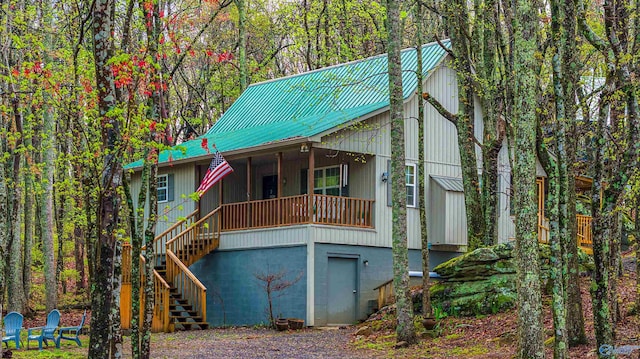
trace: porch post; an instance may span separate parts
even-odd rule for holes
[[[247,174],[247,184],[246,182],[247,190],[247,200],[246,219],[246,223],[247,229],[251,227],[250,214],[251,210],[251,205],[250,205],[252,189],[251,184],[251,175],[252,157],[248,157],[247,160],[247,166],[246,170]]]
[[[282,194],[282,152],[278,152],[277,155],[277,199],[278,197],[277,204],[277,216],[279,224],[285,222],[282,216],[282,200],[281,202]]]
[[[308,161],[309,165],[308,174],[308,178],[307,182],[308,186],[307,193],[308,197],[308,222],[313,222],[313,210],[314,178],[315,156],[314,157],[315,151],[314,147],[309,146],[309,157]]]
[[[277,187],[277,197],[280,198],[282,197],[282,152],[278,152],[277,155],[277,180],[278,178]]]

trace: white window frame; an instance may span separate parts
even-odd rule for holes
[[[405,176],[407,192],[407,199],[406,197],[407,207],[413,208],[417,207],[417,185],[418,180],[417,169],[417,165],[412,163],[407,163],[405,167]],[[410,177],[409,168],[413,168],[413,180],[411,184],[409,181]],[[413,200],[411,203],[409,200],[409,193],[410,189],[412,192],[412,196]]]
[[[326,195],[326,189],[333,189],[338,188],[338,196],[341,196],[342,189],[341,187],[342,181],[339,164],[334,166],[329,166],[317,168],[314,169],[314,194],[316,190],[322,190],[322,195]],[[338,176],[340,177],[337,186],[332,186],[326,187],[326,170],[330,169],[334,169],[334,168],[338,170]],[[315,171],[322,171],[322,187],[315,187],[315,179],[316,181]]]
[[[157,191],[158,193],[157,198],[158,198],[157,203],[164,203],[168,202],[169,196],[169,178],[168,174],[162,174],[164,175],[159,175],[156,177],[157,181]],[[164,200],[160,200],[160,191],[164,191],[165,195],[165,199]],[[161,180],[164,180],[164,186],[160,186]]]

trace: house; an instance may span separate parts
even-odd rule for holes
[[[291,286],[274,294],[274,315],[301,318],[310,326],[351,324],[366,317],[377,305],[375,288],[389,279],[392,273],[391,238],[392,213],[390,205],[390,137],[387,56],[381,55],[361,60],[251,85],[205,135],[161,154],[158,175],[158,202],[161,218],[154,247],[164,261],[155,271],[156,295],[154,330],[227,325],[251,325],[267,322],[267,295],[259,276],[279,276]],[[415,48],[402,51],[403,80],[405,115],[408,243],[410,270],[421,270],[421,250],[417,196],[426,196],[431,266],[436,265],[466,250],[466,222],[456,128],[429,106],[425,106],[425,143],[426,171],[425,188],[419,188],[416,174],[418,158],[418,104]],[[448,56],[438,43],[423,45],[424,88],[452,112],[457,112],[457,83]],[[196,190],[217,148],[235,170],[196,202],[186,197]],[[514,237],[513,218],[510,214],[508,192],[510,179],[506,146],[500,154],[500,242]],[[131,183],[134,194],[140,189],[139,171]],[[482,116],[478,110],[476,129],[482,131]],[[139,169],[141,161],[127,166],[134,170]]]

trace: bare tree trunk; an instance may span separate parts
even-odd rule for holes
[[[514,67],[515,79],[514,104],[515,114],[514,118],[515,152],[516,156],[513,169],[515,193],[516,237],[516,253],[518,292],[518,345],[518,358],[544,358],[543,330],[538,258],[537,230],[536,169],[535,155],[536,117],[538,65],[536,61],[538,10],[533,3],[523,0],[517,0],[514,5]]]
[[[32,253],[34,241],[35,212],[34,211],[34,176],[28,162],[25,162],[25,169],[22,174],[22,178],[24,189],[24,217],[23,221],[24,225],[24,235],[23,258],[24,263],[22,269],[22,278],[25,309],[27,308],[31,290],[31,277]],[[28,155],[32,153],[32,131],[30,121],[27,121],[23,124],[25,133],[24,138],[24,143]]]
[[[111,311],[117,309],[119,303],[114,303],[113,292],[119,285],[119,278],[114,278],[114,260],[118,260],[116,232],[118,222],[120,202],[118,191],[122,181],[122,165],[117,146],[121,139],[119,121],[111,112],[117,106],[114,76],[108,63],[113,54],[113,36],[115,3],[111,0],[96,0],[93,10],[93,27],[94,57],[96,73],[96,87],[98,91],[98,109],[102,127],[103,169],[100,180],[100,192],[96,217],[98,240],[94,247],[93,259],[97,265],[93,268],[92,279],[92,329],[90,333],[89,358],[106,358],[119,355],[111,351],[115,333],[111,332]]]
[[[431,317],[432,312],[430,296],[429,273],[429,248],[427,226],[426,210],[425,163],[425,159],[424,146],[425,142],[424,131],[424,103],[421,98],[418,102],[418,169],[417,173],[420,192],[418,198],[418,203],[420,214],[420,226],[422,265],[423,278],[422,281],[422,314],[424,318]],[[422,59],[423,29],[422,25],[424,18],[423,9],[420,2],[416,2],[416,14],[415,18],[417,29],[416,28],[417,56],[417,94],[423,94],[423,63]]]
[[[579,66],[580,62],[576,39],[578,35],[577,26],[577,5],[575,0],[568,0],[559,3],[564,14],[564,49],[562,56],[563,87],[565,96],[565,132],[566,144],[565,148],[566,158],[563,162],[566,166],[566,174],[560,173],[566,177],[566,231],[563,239],[563,246],[567,260],[566,267],[565,283],[567,314],[567,333],[569,346],[587,343],[579,282],[577,240],[575,168],[576,158],[576,120],[577,106],[576,101],[579,78]]]
[[[248,85],[248,82],[246,50],[247,44],[246,40],[247,35],[246,30],[246,5],[245,0],[235,0],[238,12],[238,30],[239,42],[238,40],[239,47],[238,52],[239,56],[240,93],[244,92]]]
[[[54,174],[55,146],[54,118],[53,109],[50,105],[46,105],[44,112],[43,139],[41,148],[42,152],[43,166],[41,180],[43,192],[41,198],[39,209],[40,209],[40,232],[42,236],[43,245],[46,309],[49,312],[57,307],[57,295],[56,266],[54,254],[55,249],[53,236],[54,224],[53,191]]]
[[[405,156],[404,117],[401,62],[400,57],[401,33],[399,8],[403,1],[389,0],[387,4],[388,46],[389,86],[391,127],[391,153],[392,169],[391,173],[392,187],[392,213],[393,218],[392,237],[393,269],[393,284],[396,301],[396,311],[397,323],[396,330],[398,343],[414,344],[417,340],[413,323],[412,303],[409,294],[409,283],[408,260],[406,208]]]
[[[9,295],[7,300],[8,305],[7,309],[10,311],[24,312],[25,305],[22,278],[24,268],[22,239],[21,236],[23,205],[22,195],[23,193],[20,179],[22,178],[21,162],[23,157],[20,148],[22,145],[22,110],[19,105],[19,101],[17,97],[13,97],[11,101],[12,103],[13,125],[14,131],[18,134],[14,149],[11,152],[9,163],[11,176],[11,184],[8,191],[9,203],[9,230],[8,241],[9,239],[8,251],[7,286]]]

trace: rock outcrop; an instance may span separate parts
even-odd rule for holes
[[[515,306],[517,299],[516,265],[513,256],[513,243],[504,243],[491,247],[478,249],[474,251],[452,259],[436,267],[434,271],[440,275],[442,281],[433,283],[431,287],[431,296],[434,307],[440,308],[450,315],[466,316],[496,313]],[[541,283],[544,289],[549,287],[550,246],[544,244],[540,244]],[[581,272],[587,272],[593,269],[592,258],[580,251],[579,260]]]

